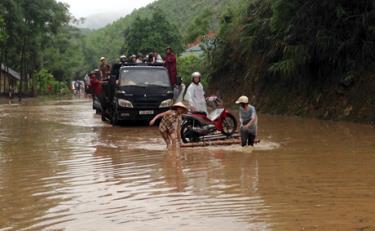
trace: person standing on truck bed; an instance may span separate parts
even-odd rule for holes
[[[101,63],[99,68],[100,72],[100,79],[103,80],[107,79],[110,74],[110,66],[109,66],[105,57],[101,57],[100,59],[100,63]]]
[[[177,80],[177,76],[176,61],[176,57],[171,47],[167,47],[166,50],[166,55],[164,59],[164,64],[168,71],[169,76],[171,83],[174,86],[176,84]]]

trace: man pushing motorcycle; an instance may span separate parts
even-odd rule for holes
[[[240,130],[241,141],[241,145],[244,146],[248,145],[253,146],[254,144],[257,133],[257,117],[255,107],[250,104],[249,105],[249,100],[247,96],[240,96],[236,102],[235,103],[240,105],[239,108]]]

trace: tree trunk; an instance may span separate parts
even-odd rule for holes
[[[26,37],[24,37],[23,42],[21,53],[21,58],[20,63],[21,61],[20,70],[21,70],[20,73],[20,83],[18,95],[19,99],[19,102],[23,101],[22,100],[23,88],[24,72],[24,57],[25,49]]]

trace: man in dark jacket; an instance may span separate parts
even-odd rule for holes
[[[170,80],[172,85],[175,85],[177,81],[177,76],[176,61],[176,57],[171,47],[168,47],[166,50],[166,55],[164,59],[164,64],[165,66],[168,70]]]

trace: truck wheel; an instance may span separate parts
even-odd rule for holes
[[[115,111],[117,110],[113,110],[111,117],[111,124],[114,126],[118,125],[118,113]]]

